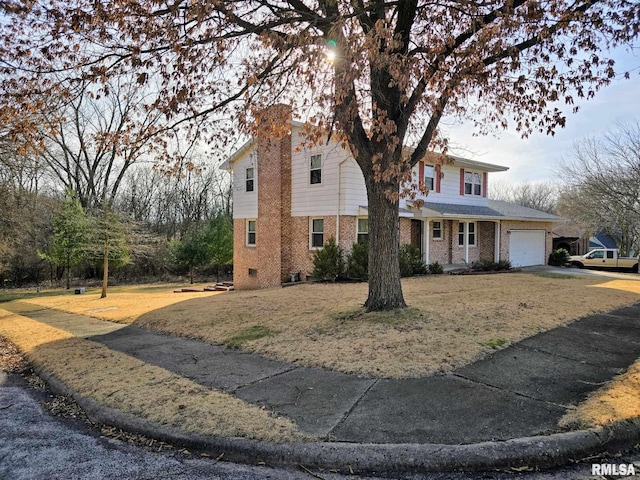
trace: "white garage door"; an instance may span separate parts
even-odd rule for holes
[[[545,238],[546,232],[543,230],[511,230],[509,244],[509,256],[512,267],[519,267],[545,264]]]

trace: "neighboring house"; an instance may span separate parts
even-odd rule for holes
[[[303,281],[313,271],[312,254],[332,237],[347,252],[356,241],[365,241],[368,235],[367,196],[362,173],[350,153],[335,141],[311,148],[303,148],[302,124],[291,121],[291,133],[280,139],[255,138],[247,142],[222,165],[233,173],[234,263],[234,284],[237,289],[263,288],[281,285],[297,272]],[[507,171],[507,167],[449,156],[442,165],[421,163],[414,168],[414,176],[423,180],[430,190],[427,196],[420,194],[416,197],[425,201],[422,207],[414,206],[415,201],[400,199],[400,244],[411,243],[419,249],[426,263],[469,264],[478,260],[509,260],[513,266],[544,265],[552,247],[551,231],[554,222],[561,221],[560,217],[512,204],[487,199],[487,187],[490,173]]]
[[[583,255],[596,248],[604,248],[613,249],[618,248],[616,241],[612,236],[604,232],[598,232],[593,235],[583,228],[570,221],[563,224],[555,225],[552,233],[553,239],[553,250],[563,248],[568,251],[570,255]]]

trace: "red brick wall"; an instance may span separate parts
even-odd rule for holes
[[[239,289],[263,288],[279,286],[292,267],[291,251],[284,246],[291,241],[291,133],[282,137],[275,135],[270,138],[257,136],[257,141],[258,217],[256,223],[256,247],[246,247],[246,219],[234,219],[234,285]],[[285,117],[277,119],[269,115],[264,116],[264,122],[283,123],[290,115],[290,110],[279,111]],[[258,273],[249,276],[249,269],[255,269]],[[266,124],[262,131],[271,131],[270,126]]]
[[[478,238],[479,259],[482,260],[494,261],[495,253],[495,222],[477,222]]]
[[[340,216],[339,223],[340,221],[340,230],[339,241],[340,247],[344,250],[345,254],[349,253],[351,250],[353,245],[356,241],[357,225],[357,217],[353,216]]]
[[[429,263],[439,262],[441,264],[449,264],[449,247],[451,239],[450,229],[449,229],[447,220],[441,220],[442,230],[442,240],[433,239],[433,225],[430,221],[429,230]]]
[[[400,246],[411,243],[411,218],[400,218],[399,221],[400,229],[400,233],[399,238]]]
[[[248,275],[248,268],[256,268],[256,247],[246,247],[246,219],[234,219],[234,285],[236,288],[249,289],[258,287],[257,277]]]

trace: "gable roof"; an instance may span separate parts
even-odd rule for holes
[[[436,154],[452,160],[454,165],[459,167],[484,171],[489,172],[498,172],[507,171],[509,167],[473,160],[450,154]],[[251,137],[245,142],[222,163],[219,168],[225,170],[231,170],[233,163],[241,157],[255,145],[255,137]],[[304,127],[304,123],[296,120],[291,120],[290,122],[292,129],[300,129]],[[412,148],[404,147],[407,150],[412,150]]]

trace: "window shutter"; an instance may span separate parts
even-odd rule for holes
[[[440,193],[441,187],[441,165],[437,164],[435,167],[435,191],[436,193]]]
[[[419,176],[418,185],[423,185],[424,181],[424,163],[425,162],[421,161],[419,163]]]
[[[487,196],[488,188],[487,179],[488,181],[488,176],[487,172],[483,172],[483,177],[482,192],[482,196],[486,198]]]
[[[460,169],[460,195],[464,196],[465,188],[464,182],[465,178],[465,174],[464,169]]]

